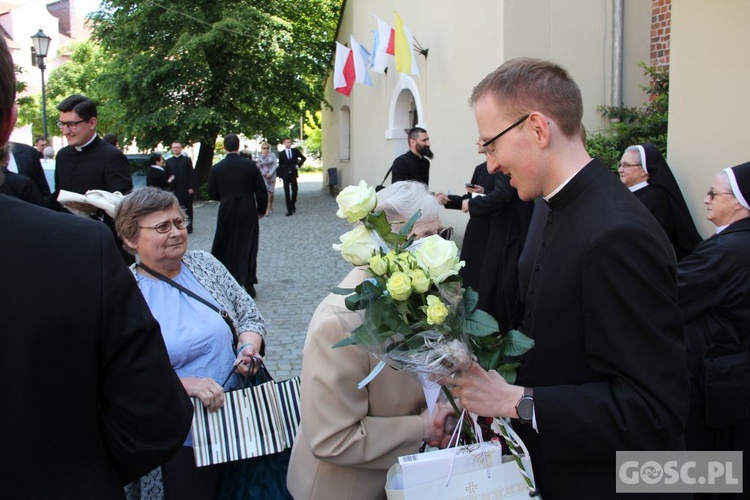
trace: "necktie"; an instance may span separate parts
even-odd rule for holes
[[[287,156],[290,161],[292,158],[291,149],[287,149]]]

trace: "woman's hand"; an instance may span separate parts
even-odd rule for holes
[[[438,402],[433,409],[432,415],[430,415],[428,410],[424,410],[421,414],[423,425],[423,440],[430,446],[443,448],[447,445],[456,423],[455,413],[450,406]]]
[[[181,378],[184,387],[189,396],[199,398],[203,405],[208,408],[209,412],[214,412],[223,406],[225,398],[223,388],[215,381],[211,378],[197,378],[191,377],[189,378]]]
[[[246,377],[256,372],[259,367],[257,360],[263,361],[259,353],[263,344],[263,337],[259,334],[255,332],[242,332],[238,337],[238,347],[236,362],[238,365],[236,371],[241,375]]]

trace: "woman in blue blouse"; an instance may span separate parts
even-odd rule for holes
[[[263,353],[265,326],[253,300],[217,259],[203,251],[187,251],[187,219],[173,193],[148,186],[133,192],[122,200],[116,213],[116,228],[128,251],[139,257],[140,262],[130,267],[154,317],[158,320],[171,362],[189,395],[197,398],[212,412],[224,405],[224,391],[238,387],[241,383],[236,373],[221,386],[236,363],[240,363],[236,371],[247,376],[251,359]],[[183,448],[171,461],[161,467],[165,499],[214,499],[223,471],[223,465],[196,468],[190,435]],[[168,282],[165,277],[220,309],[227,311],[237,334],[236,345],[229,325],[217,311]],[[158,472],[149,476],[158,483]]]

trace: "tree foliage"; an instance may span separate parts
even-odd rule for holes
[[[668,120],[668,106],[669,78],[668,71],[648,67],[642,62],[639,66],[644,69],[645,75],[649,77],[649,85],[643,89],[649,95],[649,102],[641,108],[621,108],[610,106],[598,106],[598,110],[604,117],[613,120],[605,132],[589,134],[587,140],[587,148],[590,154],[597,157],[615,171],[624,151],[628,146],[650,142],[654,143],[661,151],[666,151]]]
[[[128,139],[136,139],[140,147],[147,148],[177,140],[186,143],[201,142],[196,168],[202,181],[206,178],[212,160],[216,136],[232,132],[252,136],[258,134],[275,141],[308,110],[318,110],[323,99],[323,81],[329,69],[340,0],[309,0],[302,2],[287,0],[223,0],[173,0],[169,2],[118,0],[105,0],[100,11],[92,16],[94,37],[102,46],[107,62],[99,84],[106,92],[106,100],[121,111],[122,134]]]

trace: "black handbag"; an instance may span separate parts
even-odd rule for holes
[[[707,424],[711,427],[718,428],[750,423],[750,352],[745,350],[741,351],[734,351],[715,346],[707,351],[703,359],[701,378],[701,383],[705,400],[705,415]]]
[[[286,480],[291,447],[277,453],[230,462],[226,464],[218,496],[219,500],[291,500],[292,498],[287,489]],[[250,387],[274,380],[262,362],[255,374],[245,379],[244,387]]]

